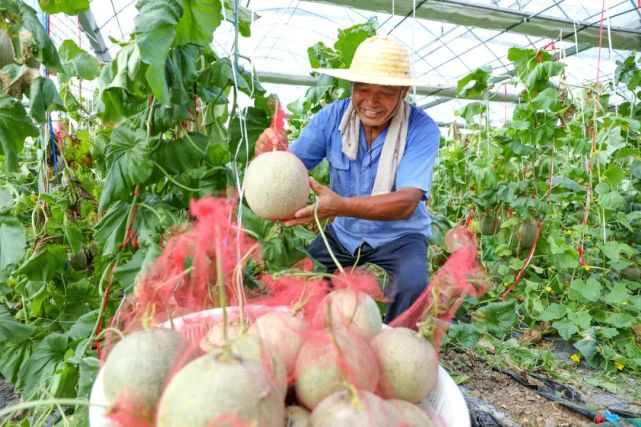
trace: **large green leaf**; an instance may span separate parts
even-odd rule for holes
[[[472,314],[473,324],[497,336],[504,336],[510,333],[512,328],[518,323],[518,318],[516,312],[515,301],[503,301],[499,302],[493,302],[480,308]]]
[[[150,91],[145,79],[145,74],[149,66],[141,61],[140,50],[136,44],[132,42],[121,48],[112,62],[104,67],[99,79],[101,91],[98,104],[96,110],[103,120],[117,123],[124,119],[129,118],[143,110]]]
[[[248,161],[247,154],[249,154],[249,158],[253,157],[254,143],[262,131],[269,126],[269,118],[264,110],[253,107],[249,107],[242,112],[245,117],[244,125],[241,130],[240,120],[237,116],[232,122],[230,128],[230,137],[229,150],[233,157],[238,150],[238,161],[242,164]],[[248,153],[243,145],[245,143],[249,144]]]
[[[18,263],[23,257],[25,253],[26,241],[26,236],[25,229],[18,219],[12,216],[4,215],[0,215],[0,272],[10,265]]]
[[[164,140],[158,144],[151,157],[164,171],[172,175],[184,173],[200,165],[203,159],[208,140],[204,134],[192,133],[188,136],[172,140]],[[163,173],[159,171],[159,176],[163,176]]]
[[[127,198],[135,185],[143,183],[151,176],[153,169],[153,163],[149,157],[149,151],[147,145],[145,132],[139,129],[134,131],[127,125],[121,125],[113,131],[107,151],[106,160],[108,170],[98,208],[103,211],[116,201]]]
[[[366,39],[376,34],[376,28],[377,24],[373,21],[369,21],[362,24],[358,24],[343,30],[339,30],[337,40],[334,45],[334,48],[341,53],[344,65],[348,67],[351,63],[355,52],[358,46]]]
[[[94,237],[101,248],[103,255],[115,255],[118,251],[123,241],[125,234],[128,220],[127,215],[129,211],[130,204],[122,202],[116,202],[109,210],[96,226]]]
[[[93,80],[100,75],[100,65],[98,61],[95,57],[79,47],[73,40],[68,39],[63,42],[59,49],[59,53],[63,67],[68,75],[88,80]]]
[[[43,247],[41,251],[31,257],[16,270],[15,274],[24,275],[31,280],[36,281],[49,281],[58,274],[61,274],[67,261],[67,249],[64,245],[56,244],[48,244]]]
[[[40,123],[45,123],[46,119],[46,113],[56,110],[59,111],[65,111],[64,104],[53,81],[45,77],[38,77],[31,83],[30,94],[30,102],[31,106],[30,111],[31,116]]]
[[[63,13],[69,15],[77,15],[82,12],[89,10],[89,0],[39,0],[39,5],[43,11],[50,14]]]
[[[27,113],[21,103],[7,96],[0,94],[0,146],[4,157],[7,170],[12,171],[17,170],[17,156],[22,150],[26,137],[38,137],[38,130],[33,124]]]
[[[29,34],[30,36],[26,42],[31,46],[24,46],[23,51],[32,53],[33,57],[50,69],[59,72],[63,72],[59,57],[54,44],[43,27],[40,19],[36,11],[25,3],[21,2],[17,2],[18,12],[22,20],[20,31],[23,34]],[[26,41],[22,39],[23,44]]]
[[[537,318],[542,321],[547,321],[556,320],[561,318],[565,316],[567,312],[567,306],[556,303],[552,303],[542,312],[541,312]]]
[[[166,77],[165,64],[171,47],[176,36],[176,26],[183,15],[182,0],[138,0],[136,7],[139,11],[138,15],[134,18],[136,42],[140,50],[140,56],[143,62],[149,64],[149,68],[146,73],[146,78],[154,96],[163,104],[169,104],[170,95]]]
[[[16,321],[6,308],[4,306],[0,306],[0,341],[5,342],[20,342],[28,338],[32,337],[36,327],[20,322]]]
[[[84,238],[82,231],[78,225],[72,219],[65,215],[63,223],[63,227],[65,238],[71,249],[74,254],[79,252],[83,247],[85,243]]]
[[[64,362],[64,357],[67,350],[68,336],[64,334],[56,333],[51,333],[38,344],[29,358],[22,367],[19,374],[21,380],[24,384],[24,398],[27,399],[31,398],[41,386],[45,385],[50,378],[55,372],[61,362]]]
[[[580,279],[575,279],[570,286],[569,293],[569,297],[571,300],[588,302],[596,302],[601,298],[602,286],[597,279],[591,277],[584,281]]]
[[[479,68],[468,74],[458,81],[456,90],[457,96],[464,97],[477,97],[482,96],[489,87],[488,80],[491,74],[491,66],[485,66],[480,68]]]
[[[209,46],[213,39],[213,32],[220,24],[222,20],[221,11],[221,2],[218,0],[184,0],[183,3],[184,12],[176,28],[176,37],[174,41],[174,45],[195,44],[203,46]]]

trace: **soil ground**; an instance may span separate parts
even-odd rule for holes
[[[535,389],[524,386],[506,374],[495,370],[480,359],[469,353],[449,352],[441,355],[442,364],[448,367],[454,377],[466,377],[468,379],[460,386],[468,401],[468,406],[473,410],[470,399],[476,403],[481,403],[483,409],[488,409],[484,403],[488,403],[490,412],[497,414],[497,418],[502,417],[501,422],[493,424],[476,424],[486,426],[563,427],[592,425],[593,421],[585,416],[564,407],[540,395]],[[572,383],[571,387],[581,394],[588,404],[596,408],[606,408],[622,409],[636,413],[641,413],[641,402],[622,396],[613,395],[603,391]]]

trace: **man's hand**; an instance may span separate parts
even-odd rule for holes
[[[256,141],[255,148],[255,155],[274,150],[287,150],[287,146],[286,139],[283,135],[276,132],[271,128],[266,128],[260,135]]]
[[[318,208],[317,212],[319,219],[332,218],[341,214],[345,201],[345,199],[330,189],[318,183],[310,176],[310,186],[318,198]],[[311,204],[299,210],[294,214],[294,218],[284,221],[285,226],[291,226],[305,224],[315,221],[314,213],[316,204]]]

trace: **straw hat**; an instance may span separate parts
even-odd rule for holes
[[[332,69],[322,68],[312,69],[315,71],[348,81],[391,86],[412,86],[420,84],[418,79],[412,78],[411,73],[410,56],[406,47],[394,39],[384,36],[373,36],[363,41],[356,50],[350,67],[346,69]]]

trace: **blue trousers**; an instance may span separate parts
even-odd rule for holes
[[[427,265],[427,238],[420,234],[408,234],[394,241],[375,249],[365,242],[360,249],[360,256],[358,249],[354,255],[343,247],[330,224],[325,231],[327,239],[336,258],[343,267],[348,267],[370,263],[376,264],[385,270],[391,278],[391,285],[385,289],[385,296],[391,301],[384,319],[384,323],[389,323],[410,307],[426,287],[428,282]],[[307,249],[312,258],[324,265],[329,273],[333,273],[337,268],[320,236],[318,236]]]

